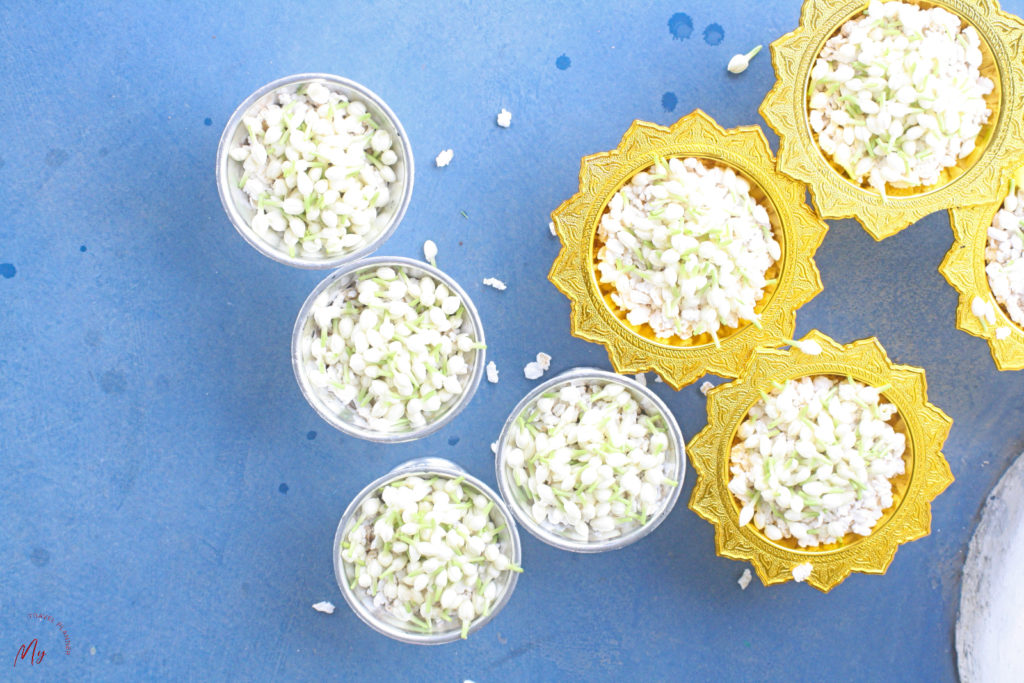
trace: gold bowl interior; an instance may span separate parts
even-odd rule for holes
[[[886,184],[886,195],[892,197],[912,197],[925,195],[943,190],[974,167],[986,152],[1000,123],[1002,111],[1001,101],[1003,87],[1001,75],[995,56],[984,31],[954,8],[942,3],[925,0],[902,0],[907,3],[916,5],[924,9],[941,8],[959,17],[963,28],[973,26],[980,37],[982,57],[982,63],[979,69],[981,76],[989,78],[995,84],[992,92],[985,96],[986,103],[991,112],[989,120],[983,127],[977,138],[976,148],[969,156],[959,160],[955,166],[946,169],[941,173],[939,182],[929,186],[899,188]],[[809,102],[811,94],[810,68],[804,85],[805,103],[803,124],[819,155],[844,181],[861,192],[877,197],[881,194],[870,186],[858,184],[822,150],[809,123]],[[868,3],[864,2],[858,7],[851,7],[849,12],[827,36],[817,45],[812,65],[816,62],[828,40],[836,36],[847,22],[860,16],[867,10]]]
[[[904,473],[890,479],[893,490],[893,504],[883,511],[882,516],[872,528],[872,534],[881,529],[898,511],[913,478],[915,460],[914,455],[915,450],[912,436],[902,415],[902,408],[882,391],[882,398],[896,407],[898,412],[889,421],[890,426],[905,436],[906,446],[903,456],[905,467]],[[777,541],[771,540],[751,522],[746,526],[764,542],[785,550],[815,554],[823,554],[850,547],[867,538],[851,532],[835,543],[810,547],[801,547],[795,538],[783,538]],[[738,442],[737,432],[741,424],[746,420],[750,410],[760,399],[759,397],[745,409],[741,417],[733,427],[729,451],[726,458],[722,458],[722,470],[720,474],[725,482],[731,481],[732,475],[730,470],[732,449]],[[839,380],[845,380],[846,376],[828,373],[797,374],[786,380],[823,375]],[[736,496],[730,492],[733,507],[732,512],[738,520],[742,505]],[[852,375],[853,379],[871,387],[871,381]]]
[[[980,272],[977,274],[978,280],[984,287],[991,297],[992,301],[1001,313],[1006,325],[1024,331],[1024,325],[1019,324],[1011,318],[1004,304],[998,301],[991,289],[986,268],[989,262],[985,254],[988,242],[988,228],[992,226],[995,218],[1002,209],[1007,195],[1003,195],[999,202],[990,213],[985,213],[988,217],[984,225],[978,227],[977,234],[977,244],[974,248],[979,249],[980,257],[977,261],[977,266]]]
[[[597,269],[599,251],[603,245],[599,235],[600,223],[607,211],[611,199],[639,173],[651,169],[653,163],[633,170],[604,198],[601,209],[592,228],[592,249],[590,257],[592,285],[600,294],[608,311],[616,318],[623,328],[652,343],[673,348],[692,348],[714,346],[714,339],[709,332],[683,339],[676,335],[669,337],[658,337],[647,323],[639,326],[631,324],[626,317],[627,312],[619,307],[611,298],[614,288],[611,283],[602,283]],[[781,258],[766,271],[765,278],[776,281],[765,287],[764,293],[755,306],[755,312],[759,314],[768,306],[781,283],[781,275],[786,269],[787,252],[786,235],[780,215],[772,199],[755,179],[740,169],[717,158],[698,154],[673,154],[665,157],[666,161],[673,158],[695,158],[710,164],[731,169],[750,184],[750,193],[756,202],[765,208],[768,213],[774,236],[781,249]],[[751,325],[751,321],[741,321],[741,327],[720,327],[718,337],[720,342]]]

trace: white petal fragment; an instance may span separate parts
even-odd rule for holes
[[[507,285],[501,280],[493,277],[483,279],[483,285],[489,286],[493,288],[498,290],[503,291],[507,289]]]
[[[435,163],[438,168],[446,167],[452,161],[454,153],[452,149],[445,149],[439,153],[435,159]]]

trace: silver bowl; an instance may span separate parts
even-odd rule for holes
[[[381,98],[363,85],[337,75],[318,73],[304,73],[285,77],[264,85],[244,100],[230,117],[221,136],[217,151],[216,180],[221,202],[233,226],[250,245],[262,254],[283,264],[305,269],[329,269],[362,258],[374,252],[389,238],[403,218],[410,202],[414,177],[414,164],[411,144],[398,118]],[[399,158],[395,165],[396,181],[390,185],[391,199],[377,216],[372,239],[360,248],[342,254],[325,257],[317,255],[306,256],[299,252],[294,256],[266,241],[252,230],[251,223],[254,211],[248,197],[238,186],[242,165],[229,157],[230,150],[243,143],[248,135],[242,120],[251,110],[257,110],[271,103],[281,91],[292,92],[312,82],[320,82],[331,90],[345,95],[349,100],[362,102],[377,123],[392,136],[394,150]]]

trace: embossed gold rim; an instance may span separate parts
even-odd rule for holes
[[[708,425],[688,444],[687,451],[698,477],[688,506],[715,526],[716,550],[720,556],[750,561],[765,585],[790,581],[793,567],[809,561],[813,567],[808,583],[826,593],[852,572],[884,574],[899,545],[930,533],[930,502],[954,480],[941,450],[953,421],[927,399],[927,388],[923,369],[893,364],[875,338],[842,345],[816,330],[804,337],[819,343],[823,353],[814,357],[796,350],[758,349],[746,365],[739,379],[712,390],[708,396]],[[891,385],[884,396],[896,406],[903,421],[912,465],[905,477],[905,489],[868,535],[822,548],[792,548],[770,541],[751,524],[739,528],[736,499],[728,488],[728,465],[733,437],[741,420],[760,396],[760,391],[771,390],[773,381],[820,374],[850,377],[873,386]]]
[[[778,172],[764,133],[757,126],[725,130],[698,109],[668,128],[635,120],[614,150],[585,157],[580,166],[580,191],[551,214],[562,246],[548,277],[571,301],[571,328],[574,336],[605,345],[615,371],[626,374],[654,371],[677,390],[708,372],[734,378],[757,346],[777,346],[793,335],[796,310],[823,289],[813,257],[828,228],[804,203],[806,186]],[[610,198],[631,176],[662,158],[696,156],[733,168],[761,190],[777,215],[784,253],[776,291],[762,299],[761,329],[749,324],[721,340],[720,345],[678,346],[650,338],[618,318],[603,296],[594,273],[594,245],[600,219]]]
[[[866,10],[867,0],[804,0],[799,28],[774,42],[771,48],[777,81],[759,109],[764,118],[780,137],[779,170],[809,184],[815,206],[824,218],[856,218],[877,241],[892,236],[932,212],[984,202],[998,190],[1012,172],[1010,160],[1024,158],[1024,21],[1000,10],[997,0],[907,0],[926,7],[943,7],[977,29],[988,56],[983,66],[997,84],[990,104],[998,103],[993,111],[995,123],[987,126],[979,137],[979,149],[934,187],[897,191],[885,198],[876,192],[856,185],[826,159],[807,124],[807,92],[811,69],[825,42],[850,18]]]
[[[955,241],[938,270],[959,295],[956,317],[957,328],[972,335],[986,340],[997,368],[1001,371],[1024,370],[1024,329],[1010,318],[1004,307],[996,300],[988,282],[985,253],[988,237],[987,232],[1010,189],[1009,181],[996,196],[1001,198],[979,206],[955,208],[949,211]],[[988,325],[973,314],[973,303],[976,297],[992,306],[998,320],[995,325]],[[996,335],[1000,327],[1010,329],[1010,336],[999,340]]]

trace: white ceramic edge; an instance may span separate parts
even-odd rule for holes
[[[1024,455],[1017,458],[1003,475],[987,499],[980,522],[972,537],[963,571],[960,600],[955,630],[958,667],[961,683],[1008,683],[1021,680],[1024,675],[1024,658],[1020,651],[1020,635],[1023,630],[1019,611],[1024,599],[1020,586],[1020,562],[1024,549],[1022,523],[1024,519]]]

